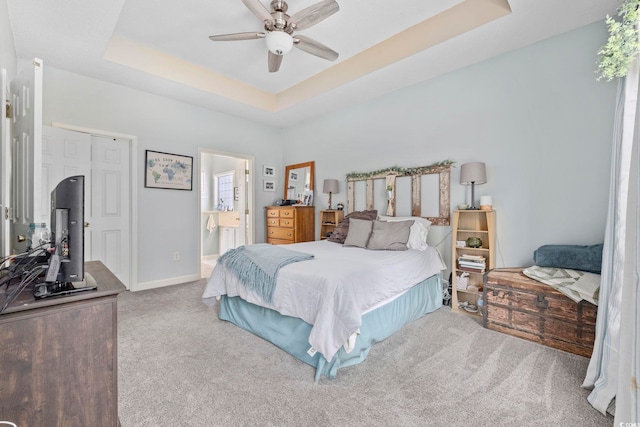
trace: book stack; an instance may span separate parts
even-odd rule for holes
[[[484,257],[477,255],[460,255],[458,258],[458,264],[460,269],[481,273],[484,273],[486,268],[486,260]]]

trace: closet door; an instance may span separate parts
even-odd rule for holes
[[[92,159],[91,163],[92,175],[92,194],[90,202],[86,202],[86,206],[90,206],[91,218],[91,223],[88,229],[91,239],[91,259],[99,260],[129,288],[130,282],[131,256],[130,252],[131,242],[131,216],[130,201],[129,140],[115,138],[92,136],[91,143]]]

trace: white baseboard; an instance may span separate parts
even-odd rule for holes
[[[141,291],[169,286],[179,284],[200,280],[200,275],[194,274],[191,275],[160,280],[154,281],[144,282],[138,283],[130,289],[133,292]]]

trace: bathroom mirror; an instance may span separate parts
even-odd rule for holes
[[[284,194],[283,198],[286,200],[297,200],[304,201],[305,196],[307,196],[313,193],[314,185],[314,161],[301,163],[286,166],[284,180]]]

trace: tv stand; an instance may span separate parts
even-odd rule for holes
[[[117,297],[126,287],[99,261],[86,262],[84,269],[96,282],[97,290],[89,292],[78,292],[64,297],[36,299],[32,292],[22,292],[0,316],[0,342],[2,346],[0,353],[0,420],[11,422],[19,426],[91,426],[118,427],[117,314]],[[0,292],[0,306],[5,296]]]
[[[65,296],[80,292],[92,291],[97,289],[97,284],[91,273],[85,273],[83,281],[79,282],[41,282],[34,285],[34,297],[39,299],[43,298],[47,298]]]

